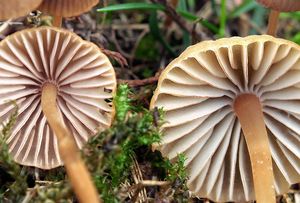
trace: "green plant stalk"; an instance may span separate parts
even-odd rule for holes
[[[114,105],[116,110],[116,120],[122,122],[120,121],[124,121],[127,113],[131,108],[130,104],[131,100],[128,96],[130,94],[130,90],[127,84],[120,84],[117,89],[117,91],[113,101],[114,101]]]
[[[226,2],[226,0],[221,0],[221,8],[220,19],[219,17],[220,24],[218,36],[221,38],[225,36],[225,32],[227,17]]]

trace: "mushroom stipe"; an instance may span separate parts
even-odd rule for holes
[[[269,35],[276,36],[277,28],[278,19],[280,14],[280,12],[279,11],[271,10],[269,16],[268,21],[267,34]]]
[[[56,101],[57,95],[57,90],[56,86],[50,83],[46,83],[43,85],[42,92],[41,103],[43,112],[51,128],[54,132],[57,137],[59,150],[61,156],[69,178],[79,202],[84,203],[95,203],[99,202],[99,198],[95,187],[94,186],[91,178],[89,172],[80,156],[80,153],[73,137],[70,132],[65,125],[62,116],[58,110]]]
[[[187,185],[194,195],[211,199],[217,202],[242,202],[254,200],[258,202],[275,202],[275,194],[282,194],[288,191],[290,185],[300,181],[300,123],[299,119],[300,81],[300,46],[287,40],[264,35],[262,36],[236,37],[221,39],[214,41],[205,41],[187,48],[179,57],[171,62],[162,73],[150,105],[152,109],[156,107],[165,109],[165,123],[162,130],[164,135],[160,144],[153,146],[161,151],[163,155],[175,161],[178,153],[184,153],[187,158],[185,163],[189,177]]]
[[[254,181],[254,185],[256,196],[256,201],[261,203],[266,202],[276,202],[274,186],[274,182],[272,162],[271,154],[269,146],[268,136],[264,122],[262,107],[259,98],[253,94],[242,94],[237,97],[234,102],[233,107],[241,125],[248,148],[250,156],[253,177]]]
[[[268,23],[267,34],[269,35],[276,36],[277,26],[279,16],[280,12],[291,12],[300,10],[300,1],[298,0],[255,0],[259,3],[266,7],[271,9],[269,16]]]

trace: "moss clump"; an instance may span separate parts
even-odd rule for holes
[[[9,136],[17,118],[18,112],[18,108],[16,103],[12,102],[15,107],[14,112],[10,116],[9,120],[6,124],[2,123],[2,130],[0,133],[0,166],[4,173],[2,176],[7,178],[0,179],[0,200],[4,200],[7,202],[19,202],[23,197],[26,193],[27,187],[27,176],[25,171],[20,169],[22,168],[18,164],[14,162],[13,158],[10,156],[8,148],[6,141]]]
[[[142,108],[139,112],[135,111],[140,108],[134,108],[131,104],[130,91],[127,85],[120,85],[114,99],[114,104],[116,108],[116,119],[111,128],[92,138],[87,144],[84,149],[84,157],[86,158],[86,162],[93,173],[95,182],[98,189],[101,193],[105,202],[114,202],[118,201],[118,191],[120,188],[121,183],[128,179],[131,173],[131,165],[134,163],[132,158],[135,154],[135,151],[141,147],[149,148],[154,143],[160,141],[160,134],[158,126],[154,126],[154,117],[152,112]]]

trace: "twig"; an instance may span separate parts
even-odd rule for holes
[[[116,37],[115,30],[112,30],[111,35],[109,39],[109,41],[113,43],[115,46],[118,52],[122,54],[124,56],[128,58],[130,57],[130,55],[126,53],[126,52],[122,50],[121,46],[120,46]]]
[[[23,200],[22,203],[26,203],[31,202],[29,201],[33,198],[37,191],[38,186],[35,186],[35,187],[29,190],[27,190],[26,195]]]
[[[131,51],[131,55],[129,59],[130,66],[132,66],[133,62],[135,57],[136,51],[140,43],[140,42],[149,31],[149,29],[144,29],[146,30],[143,30],[141,34],[137,37],[136,43],[134,45],[132,50]]]
[[[173,20],[169,15],[165,21],[165,27],[169,27]],[[171,6],[175,9],[176,9],[178,2],[178,0],[171,0],[170,3]]]
[[[125,57],[123,57],[123,55],[118,52],[108,50],[100,46],[99,46],[102,52],[109,57],[113,58],[115,60],[120,64],[123,69],[124,66],[128,66],[128,65],[127,61]]]
[[[166,12],[174,21],[180,28],[188,32],[192,37],[198,41],[200,41],[201,40],[197,34],[196,36],[194,32],[193,31],[193,27],[187,25],[186,22],[176,11],[167,1],[168,0],[150,0],[154,3],[158,3],[164,6],[165,6]]]
[[[134,24],[120,24],[106,25],[102,25],[104,26],[99,25],[98,24],[97,29],[104,29],[121,30],[128,30],[126,29],[135,30],[148,30],[149,32],[149,26],[146,24],[141,24],[138,23]]]
[[[140,185],[145,187],[146,186],[164,186],[169,185],[172,183],[169,181],[165,181],[149,180],[143,180],[141,181],[137,184],[141,184]]]
[[[135,191],[135,195],[132,199],[132,202],[137,202],[138,195],[142,189],[143,189],[148,186],[148,187],[155,186],[167,186],[171,184],[171,182],[169,181],[165,181],[149,180],[140,180],[142,181],[138,181],[140,182],[134,185],[129,188],[130,191]]]
[[[131,87],[136,87],[143,86],[155,83],[158,81],[159,75],[151,77],[145,79],[137,80],[139,79],[133,80],[123,80],[119,79],[118,82],[119,83],[126,83]]]
[[[165,5],[166,12],[178,25],[179,27],[188,32],[190,32],[191,29],[187,26],[186,22],[181,17],[169,3],[165,0],[150,0],[154,3],[158,3],[163,5],[164,7]]]
[[[140,169],[139,165],[135,157],[133,155],[132,157],[134,164],[132,170],[132,176],[136,184],[144,180],[143,179],[142,173]],[[132,200],[132,202],[148,202],[147,200],[147,196],[146,189],[141,187],[138,187],[136,191],[135,190],[135,195],[131,198]]]
[[[36,179],[35,183],[40,184],[46,184],[44,185],[51,184],[60,184],[60,182],[47,181],[37,180]]]
[[[7,20],[9,21],[1,22],[0,25],[0,34],[1,38],[0,41],[3,37],[4,39],[5,33],[9,28],[10,22],[11,24],[12,19]]]

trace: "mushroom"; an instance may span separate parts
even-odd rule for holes
[[[300,182],[300,112],[299,108],[300,92],[300,47],[289,41],[265,35],[263,36],[236,37],[221,39],[214,41],[205,41],[188,48],[176,59],[170,63],[160,76],[157,88],[151,101],[150,108],[159,107],[165,109],[165,121],[162,142],[153,147],[160,150],[162,154],[172,160],[176,159],[178,153],[184,153],[187,159],[185,164],[189,175],[188,187],[196,196],[209,198],[218,202],[234,201],[239,202],[249,201],[255,199],[259,202],[275,202],[275,190],[277,194],[282,194],[287,192],[291,184]]]
[[[10,1],[4,0],[0,0],[0,20],[7,20],[11,18],[19,17],[25,15],[31,11],[32,10],[38,7],[42,0],[8,0]]]
[[[92,135],[109,127],[112,121],[114,110],[110,103],[105,102],[115,93],[116,83],[115,74],[112,66],[108,59],[95,44],[85,41],[73,33],[62,29],[47,27],[28,29],[12,34],[0,42],[0,120],[5,123],[14,107],[6,102],[14,99],[19,107],[19,114],[10,136],[7,140],[10,152],[18,163],[45,169],[50,169],[64,164],[75,192],[81,202],[96,202],[97,195],[85,166],[82,161],[78,150]]]
[[[54,16],[54,20],[53,25],[59,27],[61,26],[62,17],[71,17],[76,16],[88,11],[100,1],[96,0],[43,0],[43,1],[39,8],[41,11],[52,15]]]
[[[275,36],[276,35],[277,25],[278,19],[280,12],[286,12],[299,11],[300,9],[300,1],[298,0],[258,0],[256,1],[268,8],[272,9],[269,15],[269,19],[267,31],[267,34]]]

